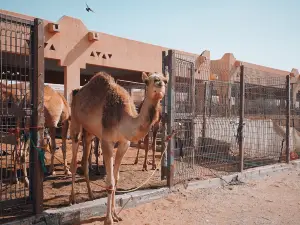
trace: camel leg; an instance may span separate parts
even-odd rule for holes
[[[17,167],[18,169],[17,165],[20,161],[21,154],[20,155],[19,153],[21,153],[21,142],[20,134],[16,134],[16,143],[14,149],[14,177],[12,179],[12,183],[17,184],[19,184],[19,181],[17,173]],[[18,158],[18,153],[19,155],[19,156]]]
[[[75,204],[75,194],[74,190],[75,184],[75,177],[77,169],[77,156],[79,144],[79,139],[81,136],[80,132],[81,128],[81,127],[76,121],[72,119],[71,124],[71,129],[72,149],[72,158],[71,165],[72,181],[72,185],[70,198],[70,202],[71,204]]]
[[[13,170],[14,174],[13,178],[10,179],[12,179],[12,183],[15,184],[19,184],[17,173],[17,166],[18,160],[19,160],[17,155],[18,153],[18,145],[19,147],[18,140],[14,148],[14,165]]]
[[[91,171],[92,169],[92,152],[90,148],[90,152],[88,158],[88,170]],[[91,147],[92,149],[92,144]]]
[[[141,146],[141,141],[142,140],[138,141],[138,149],[136,157],[134,164],[134,165],[138,164],[138,161],[139,153]]]
[[[98,174],[100,173],[99,162],[99,154],[100,156],[99,151],[99,139],[97,137],[94,139],[95,143],[94,148],[94,152],[96,160],[96,173]]]
[[[90,155],[91,146],[91,142],[94,136],[95,135],[93,135],[89,133],[85,130],[84,131],[84,141],[83,158],[83,169],[86,182],[89,196],[90,200],[93,200],[94,198],[94,196],[90,186],[89,175],[89,170],[88,159],[91,154]]]
[[[155,170],[156,168],[155,156],[156,152],[156,137],[158,132],[158,128],[156,126],[153,131],[153,135],[152,148],[153,153],[152,164],[152,170]]]
[[[104,162],[106,169],[107,176],[106,179],[106,184],[109,189],[108,191],[107,189],[107,211],[106,218],[104,222],[104,225],[109,225],[113,224],[112,209],[112,196],[115,189],[115,183],[113,171],[113,155],[114,143],[104,141],[103,139],[101,142],[101,145],[103,153]]]
[[[56,142],[55,138],[56,134],[56,129],[55,127],[51,127],[50,129],[49,127],[49,131],[51,140],[51,162],[50,166],[49,173],[50,174],[54,176],[56,175],[55,171],[54,170],[54,159],[56,148]]]
[[[71,173],[68,168],[67,164],[66,149],[66,143],[68,131],[69,125],[69,121],[67,120],[63,122],[62,131],[62,149],[64,165],[64,173],[67,175],[71,175]],[[54,158],[54,153],[53,156]]]
[[[149,143],[149,134],[147,134],[144,139],[145,156],[144,160],[143,169],[141,170],[146,171],[147,171],[147,163],[148,159]]]
[[[116,191],[118,181],[119,179],[119,169],[123,158],[130,145],[130,142],[128,141],[124,141],[126,142],[120,142],[118,146],[118,149],[116,155],[114,167],[115,188]],[[122,221],[122,220],[117,214],[115,210],[115,191],[113,192],[112,201],[112,206],[113,218],[115,222]]]
[[[29,181],[27,173],[27,169],[26,164],[28,154],[29,156],[30,147],[29,149],[30,144],[30,140],[26,135],[25,140],[24,149],[22,151],[23,158],[21,155],[22,165],[23,163],[22,168],[24,175],[24,182],[26,187],[29,187]]]

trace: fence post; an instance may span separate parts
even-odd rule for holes
[[[166,134],[166,118],[167,120],[166,108],[167,96],[165,96],[162,101],[162,125],[161,129],[162,135],[161,140],[162,138],[161,147],[161,152],[163,153],[165,150],[167,146],[166,142],[165,141],[167,135]],[[167,164],[168,166],[167,159],[167,154],[164,154],[162,157],[161,170],[161,180],[165,180],[167,177]],[[162,54],[162,70],[163,74],[166,74],[166,70],[167,60],[166,51],[163,51]]]
[[[290,161],[290,104],[291,98],[290,91],[291,93],[290,82],[290,75],[287,75],[286,78],[286,163],[289,163]]]
[[[31,166],[30,175],[30,192],[33,202],[33,210],[35,214],[39,214],[43,212],[43,172],[41,163],[39,159],[39,154],[38,149],[44,146],[44,81],[44,26],[42,20],[35,18],[34,23],[33,32],[31,38],[31,43],[32,49],[31,56],[33,68],[33,72],[31,74],[31,101],[33,105],[32,122],[31,120],[32,128],[30,130],[32,141],[30,148],[30,168]],[[42,129],[38,128],[42,127]],[[36,147],[32,146],[35,145]]]
[[[204,97],[203,106],[203,115],[202,132],[202,137],[201,148],[205,149],[204,142],[205,144],[206,130],[206,122],[207,106],[207,91],[208,81],[205,81],[204,86],[204,95],[203,99]]]
[[[239,125],[237,133],[238,134],[239,152],[239,156],[240,160],[239,165],[239,171],[242,172],[244,168],[244,158],[243,139],[243,135],[244,117],[244,113],[245,95],[245,88],[244,69],[244,65],[241,65],[240,70],[240,102],[239,121]]]
[[[169,74],[168,91],[168,101],[167,106],[168,110],[167,131],[170,135],[171,134],[173,129],[174,129],[174,124],[175,102],[174,100],[175,96],[175,88],[176,64],[175,51],[173,50],[168,50],[168,70]],[[167,185],[171,188],[174,184],[174,146],[175,148],[174,142],[174,138],[171,138],[171,139],[168,145],[167,156],[168,171],[167,178]]]

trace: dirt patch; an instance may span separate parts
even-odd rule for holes
[[[69,205],[69,197],[71,189],[71,178],[64,175],[63,172],[63,167],[59,161],[55,158],[55,164],[56,176],[49,176],[45,178],[44,185],[44,205],[45,209],[51,208],[55,208]],[[120,178],[118,186],[118,190],[129,190],[138,186],[146,180],[153,172],[151,169],[151,165],[148,165],[148,171],[142,171],[142,166],[144,158],[144,150],[141,150],[139,156],[139,161],[137,165],[133,165],[136,156],[137,150],[136,148],[129,148],[123,159],[120,169]],[[90,179],[93,183],[91,185],[93,191],[96,198],[105,197],[107,192],[99,185],[105,186],[105,177],[102,175],[97,175],[92,171],[90,174]],[[87,201],[88,197],[86,183],[82,176],[76,174],[76,187],[75,185],[76,199],[77,203]],[[142,189],[151,188],[158,188],[166,185],[166,181],[161,181],[160,171],[157,171],[151,179]],[[67,156],[68,164],[71,160],[72,155],[71,146],[71,141],[67,141]],[[62,162],[62,152],[60,148],[55,154]],[[82,148],[80,145],[78,155],[78,161],[80,161],[82,157]],[[50,162],[50,154],[46,153],[47,164],[48,166]],[[156,157],[158,164],[161,153],[157,152]],[[148,159],[152,161],[152,151],[150,150]],[[57,139],[57,146],[61,147],[61,140]],[[100,165],[104,166],[101,155]],[[93,163],[95,163],[95,159],[93,156]],[[77,167],[81,167],[80,162]]]
[[[298,169],[293,171],[285,172],[268,177],[255,181],[247,182],[243,185],[233,186],[228,186],[223,188],[207,189],[203,189],[188,191],[181,189],[174,193],[162,199],[136,207],[137,208],[123,210],[120,215],[123,217],[123,221],[118,223],[118,225],[157,225],[161,224],[168,225],[192,224],[190,225],[213,224],[219,225],[262,224],[289,224],[294,225],[299,224],[300,216],[299,212],[300,210],[300,170]],[[103,218],[93,218],[88,221],[83,222],[82,224],[103,224]]]

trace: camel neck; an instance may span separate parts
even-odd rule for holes
[[[149,131],[152,124],[156,122],[159,117],[159,107],[160,101],[153,101],[149,99],[146,98],[144,101],[140,111],[140,113],[136,118],[132,118],[131,123],[132,124],[128,124],[132,131],[131,134],[127,135],[129,140],[133,141],[137,141],[143,138]]]

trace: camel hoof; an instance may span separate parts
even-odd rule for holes
[[[69,205],[72,205],[76,204],[75,199],[73,195],[70,195],[69,200]]]
[[[157,168],[156,164],[152,165],[152,170],[156,170]]]
[[[95,198],[93,192],[90,192],[89,194],[89,198],[90,200],[94,200]]]
[[[116,212],[114,212],[113,215],[113,220],[114,222],[118,222],[123,221],[122,218],[118,216]]]
[[[134,163],[134,165],[138,164],[138,160],[136,159]]]
[[[28,188],[29,186],[29,182],[28,178],[25,178],[25,182],[23,183],[25,183],[25,187]]]
[[[143,167],[142,171],[148,171],[147,167]]]
[[[51,171],[50,169],[49,174],[52,176],[56,176],[56,172],[55,171]]]
[[[104,225],[113,225],[114,223],[112,217],[108,217],[110,218],[106,218],[104,222]]]

